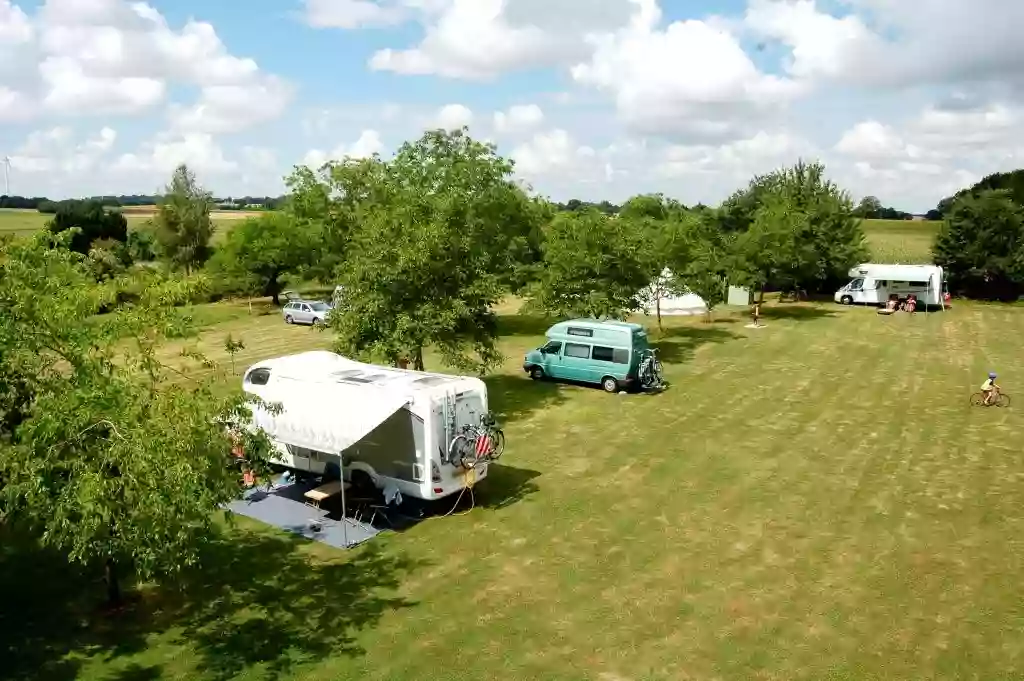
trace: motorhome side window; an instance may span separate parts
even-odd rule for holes
[[[909,284],[911,287],[926,288],[928,283],[924,282],[914,281],[916,282],[910,282]]]
[[[569,327],[567,331],[568,335],[583,337],[593,337],[593,330],[591,329]]]
[[[590,359],[590,346],[571,343],[565,343],[564,357],[568,357],[586,359]]]

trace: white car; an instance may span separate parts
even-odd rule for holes
[[[287,324],[297,324],[322,325],[326,323],[326,318],[332,308],[328,303],[297,300],[291,301],[284,305],[282,312],[284,320]]]

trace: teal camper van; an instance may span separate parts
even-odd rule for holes
[[[607,393],[639,387],[641,366],[645,358],[651,354],[646,331],[638,324],[615,321],[601,321],[590,319],[576,319],[555,324],[546,332],[547,344],[528,353],[524,360],[523,368],[535,381],[545,378],[599,384]]]

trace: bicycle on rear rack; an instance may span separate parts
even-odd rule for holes
[[[497,460],[503,452],[505,444],[505,436],[490,413],[481,416],[479,425],[468,424],[461,427],[449,445],[448,454],[449,461],[468,470],[475,468],[480,462]]]
[[[640,384],[642,388],[648,389],[652,389],[662,386],[661,372],[663,367],[657,355],[657,350],[653,348],[646,351],[643,356],[639,371]]]

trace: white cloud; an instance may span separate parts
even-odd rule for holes
[[[517,171],[528,179],[536,179],[543,176],[577,169],[585,163],[591,163],[597,154],[591,146],[577,144],[568,132],[562,129],[555,129],[550,131],[536,134],[533,138],[512,150],[511,156],[515,161]]]
[[[30,133],[22,144],[11,156],[11,168],[19,174],[46,173],[57,173],[73,177],[77,174],[98,169],[99,163],[110,151],[117,137],[116,131],[108,127],[104,127],[91,136],[81,141],[76,141],[74,132],[66,126],[59,126],[46,130],[38,130]]]
[[[466,106],[459,104],[449,104],[442,107],[437,113],[434,119],[434,126],[448,130],[458,129],[464,126],[468,126],[473,122],[474,116],[472,111]]]
[[[817,157],[817,151],[811,143],[802,138],[786,132],[773,132],[760,131],[751,137],[734,141],[723,145],[674,145],[667,148],[656,171],[664,176],[675,177],[703,174],[719,174],[723,176],[723,185],[727,186],[731,183],[737,188],[755,175],[767,172],[793,163],[800,158],[810,159]]]
[[[353,144],[347,145],[343,144],[330,151],[315,149],[308,151],[300,164],[316,169],[324,165],[327,161],[336,160],[343,160],[347,158],[357,159],[368,158],[383,151],[384,147],[378,131],[371,129],[367,129],[362,131],[359,137]]]
[[[412,75],[431,74],[454,78],[488,80],[506,72],[558,65],[583,57],[587,51],[585,37],[589,32],[611,29],[627,21],[632,0],[560,0],[554,3],[541,0],[439,0],[411,3],[407,0],[405,4],[419,6],[420,20],[425,26],[425,37],[417,46],[406,49],[387,48],[376,52],[370,59],[370,68]]]
[[[210,23],[189,19],[180,29],[172,28],[158,11],[146,3],[121,0],[46,0],[32,17],[9,0],[0,0],[0,120],[20,119],[37,112],[64,117],[92,114],[140,114],[165,102],[171,85],[199,86],[201,96],[190,112],[177,108],[174,115],[185,123],[180,127],[197,132],[223,131],[225,119],[232,119],[231,130],[243,129],[246,125],[280,115],[292,92],[278,80],[262,72],[254,60],[231,55]]]
[[[514,105],[506,111],[499,111],[494,113],[494,129],[500,133],[511,133],[527,131],[535,128],[542,124],[544,117],[542,109],[534,103],[527,105]]]
[[[179,136],[163,135],[152,141],[143,145],[139,152],[122,154],[116,161],[113,168],[115,173],[134,174],[141,174],[154,178],[154,181],[165,181],[176,167],[184,163],[199,174],[217,175],[237,171],[239,167],[238,163],[227,159],[223,151],[210,134],[189,133]]]
[[[916,0],[849,0],[846,4],[851,10],[840,18],[823,11],[816,0],[752,0],[745,20],[750,30],[779,41],[793,50],[790,72],[798,76],[820,76],[850,83],[897,86],[1019,79],[1024,63],[1024,42],[1019,39],[1024,20],[1024,4],[1002,0]]]
[[[752,117],[763,115],[766,109],[788,101],[800,92],[800,86],[793,81],[760,72],[732,34],[722,27],[709,22],[693,20],[673,22],[663,30],[659,29],[661,14],[655,0],[635,0],[640,9],[629,27],[615,33],[593,38],[595,50],[590,59],[573,67],[572,75],[578,83],[593,86],[611,95],[623,120],[634,129],[657,133],[671,133],[699,138],[737,136]]]
[[[305,0],[305,20],[311,26],[317,28],[333,28],[350,29],[368,27],[381,27],[400,23],[408,17],[407,8],[397,3],[381,3],[368,0]]]

